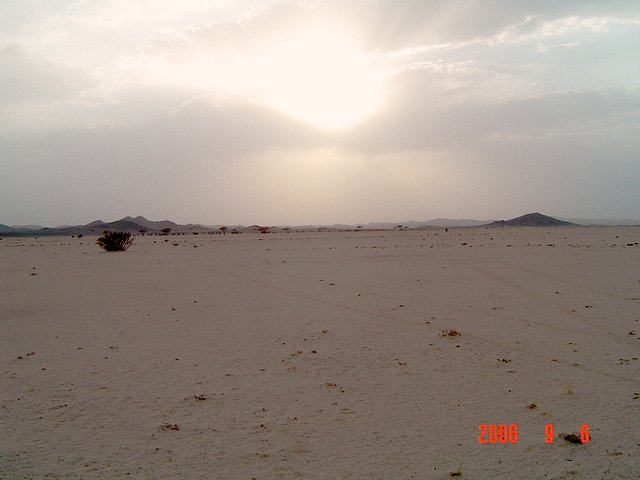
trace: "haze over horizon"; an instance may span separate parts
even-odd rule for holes
[[[558,217],[640,219],[640,6],[637,1],[497,2],[263,0],[64,1],[0,2],[0,224],[81,225],[99,218],[108,221],[131,215],[181,223],[265,225],[349,224],[438,218],[508,219],[533,211]]]

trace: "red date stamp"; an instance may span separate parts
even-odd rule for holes
[[[479,443],[517,443],[519,439],[519,426],[516,424],[481,424],[480,427]]]
[[[480,424],[479,429],[480,431],[478,439],[479,443],[484,444],[495,444],[499,443],[504,444],[510,443],[513,444],[518,443],[520,436],[518,424]],[[580,433],[579,437],[573,434],[565,435],[563,438],[573,443],[578,443],[587,444],[591,439],[589,424],[581,424]],[[551,444],[555,442],[555,428],[553,424],[545,424],[544,435],[546,443]]]

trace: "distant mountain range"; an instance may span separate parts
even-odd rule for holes
[[[476,226],[499,227],[543,226],[547,227],[556,226],[585,225],[640,225],[640,220],[596,220],[582,219],[571,221],[563,220],[537,213],[530,213],[513,219],[495,221],[485,220],[436,218],[428,221],[410,221],[395,223],[373,223],[357,225],[349,225],[339,224],[324,226],[311,225],[288,227],[269,227],[270,231],[279,231],[285,229],[305,230],[312,229],[351,230],[396,230],[438,227],[472,227]],[[193,224],[182,225],[168,220],[156,221],[149,220],[142,216],[132,217],[128,216],[110,223],[98,219],[85,225],[50,227],[44,227],[37,225],[11,226],[0,224],[0,234],[6,236],[33,236],[98,235],[105,231],[124,231],[136,234],[144,233],[157,234],[168,228],[171,233],[220,232],[220,226]],[[228,232],[259,231],[264,228],[257,225],[245,226],[237,225],[227,227]]]
[[[136,234],[143,233],[162,233],[162,229],[168,229],[172,232],[179,233],[214,230],[205,226],[192,224],[180,225],[174,222],[168,220],[158,221],[151,221],[142,216],[132,217],[128,216],[112,222],[105,222],[101,220],[97,220],[84,225],[54,227],[54,228],[34,226],[9,226],[0,224],[0,234],[6,235],[27,236],[39,235],[43,236],[62,235],[98,235],[105,231],[122,231]]]

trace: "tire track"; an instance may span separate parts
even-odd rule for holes
[[[538,350],[519,344],[498,341],[494,338],[489,338],[485,336],[467,332],[464,336],[479,340],[483,343],[504,349],[519,352],[526,356],[537,358],[550,362],[562,364],[566,366],[605,377],[622,381],[636,385],[640,385],[640,380],[636,377],[631,377],[584,365],[579,365],[572,361],[543,354]],[[234,272],[214,271],[215,274],[233,277],[239,280],[255,284],[267,289],[280,292],[317,303],[344,310],[355,312],[366,317],[373,317],[377,319],[389,320],[388,314],[373,312],[335,302],[328,301],[315,296],[284,288]],[[408,326],[416,327],[418,325],[415,320],[396,318],[395,323],[404,323]],[[546,302],[544,298],[522,287],[516,289],[521,289],[537,299]],[[604,332],[618,341],[618,337],[609,332]],[[513,287],[510,283],[503,279],[500,283]],[[493,278],[493,274],[477,269],[479,271]],[[379,295],[397,301],[403,301],[394,297]],[[439,327],[428,325],[429,329],[439,329]],[[290,275],[275,273],[277,275],[291,277]],[[494,317],[487,314],[479,314],[489,317]],[[271,271],[269,275],[274,275]]]
[[[577,312],[571,310],[562,305],[552,301],[547,298],[512,281],[508,281],[502,277],[496,274],[483,269],[474,265],[469,265],[470,267],[504,285],[540,302],[554,307],[564,315],[570,316],[593,328],[593,329],[622,343],[636,347],[635,343],[608,330],[604,329],[598,324],[594,322],[588,317]]]
[[[627,296],[608,292],[595,288],[575,282],[569,281],[553,275],[547,274],[533,270],[529,269],[523,269],[524,273],[525,272],[531,273],[539,276],[549,278],[559,282],[579,288],[585,290],[590,291],[604,295],[612,298],[623,299]]]

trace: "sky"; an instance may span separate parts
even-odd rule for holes
[[[141,215],[154,220],[168,219],[182,223],[287,225],[416,221],[437,218],[507,219],[534,211],[564,218],[640,218],[640,4],[635,0],[434,1],[430,0],[57,0],[0,0],[0,223],[55,226]]]

